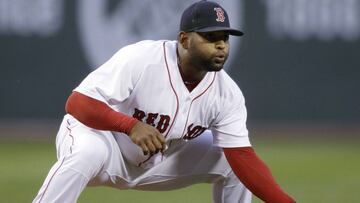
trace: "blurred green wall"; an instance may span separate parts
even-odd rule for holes
[[[270,0],[268,1],[239,1],[233,5],[238,7],[239,13],[235,13],[241,20],[241,26],[246,34],[237,45],[236,51],[232,53],[234,60],[229,62],[229,72],[242,89],[247,103],[249,119],[256,120],[288,120],[292,121],[321,120],[343,120],[356,121],[360,119],[360,2],[347,0],[342,2],[355,8],[339,6],[334,0],[330,1],[327,17],[324,22],[330,21],[329,25],[342,25],[341,19],[350,19],[350,27],[324,27],[313,25],[316,12],[300,13],[309,10],[296,4],[299,0],[281,1]],[[64,113],[64,104],[70,92],[94,67],[88,52],[88,47],[84,45],[84,37],[80,11],[81,1],[63,1],[45,0],[39,1],[20,19],[14,12],[23,12],[18,10],[26,1],[16,1],[0,0],[0,55],[0,86],[1,90],[0,111],[0,119],[19,118],[60,118]],[[116,20],[116,9],[134,4],[134,1],[106,1],[106,15]],[[291,27],[291,16],[296,20],[302,19],[304,23]],[[132,30],[136,33],[138,24],[130,22]],[[88,22],[90,27],[95,28],[97,22]],[[282,19],[274,14],[284,11]],[[34,21],[41,25],[48,25],[47,29],[37,26]],[[151,36],[156,36],[158,30],[154,29]],[[325,2],[316,0],[303,5],[308,7],[311,2]],[[182,3],[168,3],[175,7]],[[353,12],[354,18],[349,17],[349,11]],[[328,35],[320,32],[329,29]],[[177,19],[181,16],[177,13],[173,16]],[[319,3],[315,9],[324,7]],[[145,39],[148,35],[137,35]],[[40,11],[38,20],[35,14]],[[46,6],[47,12],[40,6]],[[103,40],[100,35],[96,40]],[[337,11],[342,8],[349,10]],[[123,38],[119,34],[120,42]]]

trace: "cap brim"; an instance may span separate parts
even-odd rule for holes
[[[208,28],[204,28],[193,30],[196,32],[208,32],[221,31],[225,31],[229,33],[230,35],[241,36],[245,34],[242,31],[235,29],[227,27],[206,27]]]

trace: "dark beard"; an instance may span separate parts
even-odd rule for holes
[[[191,50],[193,51],[190,53],[191,57],[191,64],[199,70],[209,72],[218,71],[222,70],[225,63],[228,57],[228,53],[226,54],[224,59],[217,59],[215,53],[212,56],[206,57],[201,52],[201,51],[196,48],[198,47],[193,47]]]
[[[216,59],[212,57],[208,59],[204,59],[198,58],[197,63],[197,67],[201,68],[203,70],[208,72],[212,72],[214,71],[216,72],[222,70],[227,58],[227,57],[225,58],[223,62],[216,61]]]

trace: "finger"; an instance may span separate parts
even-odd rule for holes
[[[163,152],[167,149],[166,141],[164,136],[160,133],[158,133],[156,137],[157,137],[157,139],[160,143],[162,145],[160,151]]]
[[[156,148],[153,143],[152,140],[148,140],[146,143],[147,148],[148,148],[150,153],[153,154],[155,153],[156,149]]]
[[[156,153],[160,151],[158,150],[162,150],[163,149],[163,145],[156,137],[153,141],[154,146],[156,147],[156,151],[158,151]]]
[[[160,142],[162,144],[166,143],[165,137],[160,133],[157,133],[156,136],[157,138]]]
[[[142,148],[143,153],[145,156],[149,154],[149,151],[145,143],[142,143],[140,147]]]

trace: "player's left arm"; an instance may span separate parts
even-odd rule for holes
[[[292,203],[296,201],[284,192],[276,182],[271,174],[270,170],[266,165],[256,154],[251,145],[248,135],[248,131],[246,126],[247,114],[244,97],[240,89],[234,81],[223,71],[222,80],[220,83],[223,87],[221,89],[223,93],[218,102],[219,108],[222,110],[218,112],[216,119],[212,127],[212,130],[214,138],[214,145],[223,148],[226,157],[230,165],[234,172],[243,184],[255,195],[265,202],[276,203]]]
[[[255,195],[261,199],[265,202],[278,203],[294,203],[295,200],[285,193],[276,182],[271,174],[270,170],[266,165],[256,154],[252,147],[239,147],[237,148],[223,148],[226,157],[230,165],[234,172],[244,185]]]

